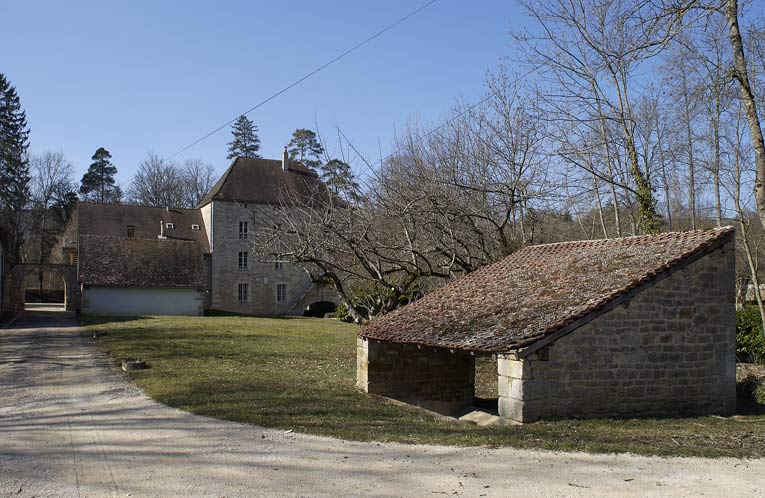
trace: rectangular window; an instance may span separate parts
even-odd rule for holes
[[[280,271],[282,271],[284,268],[284,263],[282,262],[275,262],[275,270]]]
[[[200,226],[197,224],[192,224],[191,227],[192,230],[200,230]]]
[[[126,227],[127,237],[129,238],[133,238],[135,235],[135,226],[133,225],[127,225]]]
[[[285,284],[277,284],[276,291],[276,301],[280,303],[286,301],[286,297],[287,285]]]
[[[248,284],[246,283],[239,283],[238,286],[238,298],[239,302],[246,302],[248,299]]]
[[[248,237],[248,223],[244,221],[240,221],[239,224],[239,238],[242,239],[247,239]]]
[[[238,268],[244,270],[248,269],[248,252],[239,252],[238,257]]]

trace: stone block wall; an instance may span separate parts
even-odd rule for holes
[[[451,414],[473,402],[475,390],[475,364],[474,357],[465,351],[428,348],[398,343],[357,338],[357,386],[366,392],[398,400],[444,414]]]
[[[312,287],[312,282],[307,273],[298,267],[284,262],[283,269],[276,269],[274,263],[261,263],[255,260],[252,250],[253,237],[260,223],[268,223],[274,216],[274,207],[260,204],[249,204],[221,201],[213,201],[208,210],[203,209],[203,218],[206,224],[210,219],[212,230],[208,229],[208,233],[211,238],[211,308],[220,310],[268,316],[291,314],[302,315],[303,310],[298,306],[299,302]],[[244,303],[238,300],[238,283],[248,283],[248,299]],[[240,251],[249,253],[248,269],[244,270],[238,269],[238,256]],[[248,221],[249,239],[239,239],[239,221]],[[286,284],[287,292],[286,299],[282,302],[277,302],[277,284]]]
[[[663,416],[716,414],[729,415],[735,411],[735,291],[734,242],[729,243],[681,269],[555,342],[547,348],[522,359],[509,355],[498,355],[500,416],[523,422],[559,417]]]

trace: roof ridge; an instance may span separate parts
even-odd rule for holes
[[[234,168],[241,158],[242,157],[236,157],[231,163],[218,180],[211,188],[210,190],[195,207],[195,209],[199,209],[203,206],[208,204],[213,201],[215,196],[218,194],[227,180]]]
[[[168,206],[153,206],[142,204],[123,204],[103,203],[91,202],[93,201],[78,200],[78,204],[86,204],[96,206],[112,207],[127,208],[145,208],[167,210]],[[199,211],[199,208],[186,208],[169,206],[170,211],[187,211],[191,212],[195,211]]]
[[[97,238],[115,240],[125,240],[157,242],[163,242],[186,243],[199,244],[199,242],[195,240],[173,238],[171,237],[167,237],[163,239],[157,238],[129,237],[125,237],[109,235],[89,234],[79,234],[79,237],[92,238]]]
[[[526,246],[519,249],[519,251],[525,249],[539,247],[561,246],[565,245],[586,244],[593,245],[610,242],[615,242],[628,240],[645,239],[657,239],[666,238],[667,236],[684,234],[684,235],[718,231],[722,234],[724,233],[735,232],[735,228],[730,225],[719,227],[698,229],[686,231],[677,231],[663,232],[656,234],[644,234],[619,237],[595,239],[587,239],[563,241]]]

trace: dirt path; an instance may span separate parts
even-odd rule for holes
[[[109,370],[105,360],[73,320],[37,313],[24,316],[10,328],[0,331],[0,497],[239,497],[322,496],[429,497],[448,496],[485,497],[702,496],[765,497],[765,461],[644,458],[646,457],[541,452],[506,449],[458,448],[346,442],[339,440],[294,434],[194,416],[155,403]]]

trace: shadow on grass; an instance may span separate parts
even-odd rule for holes
[[[95,315],[81,315],[80,320],[82,324],[86,326],[91,325],[98,325],[112,323],[122,323],[143,320],[152,320],[156,317],[148,316],[117,316]]]

